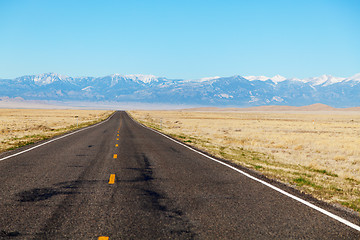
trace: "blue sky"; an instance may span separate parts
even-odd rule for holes
[[[285,76],[302,78],[327,74],[342,77],[349,77],[360,71],[360,1],[341,0],[335,1],[282,0],[227,1],[197,0],[138,1],[82,0],[36,1],[0,0],[0,78],[12,78],[24,75],[51,72],[72,76],[102,76],[115,73],[126,74],[151,74],[173,78],[194,79],[213,76],[250,75],[265,75],[270,77],[277,74]]]

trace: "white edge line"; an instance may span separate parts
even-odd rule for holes
[[[357,225],[328,211],[325,210],[313,204],[293,195],[277,187],[270,184],[251,175],[230,165],[223,162],[207,155],[203,153],[192,148],[185,144],[175,140],[172,138],[160,132],[146,126],[136,121],[128,114],[129,117],[135,122],[141,126],[161,135],[166,138],[187,148],[209,159],[228,167],[244,175],[249,178],[258,182],[266,186],[271,188],[276,191],[297,201],[324,214],[350,227],[358,231],[360,231],[360,226]]]
[[[2,161],[13,157],[19,155],[37,148],[47,144],[58,140],[80,132],[93,127],[97,126],[106,122],[112,118],[116,112],[115,112],[104,121],[101,121],[101,122],[94,125],[89,126],[73,132],[67,134],[54,139],[52,139],[43,143],[30,148],[14,154],[8,156],[0,159],[0,161]]]

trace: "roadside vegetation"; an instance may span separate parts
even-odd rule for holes
[[[141,123],[161,131],[197,148],[202,149],[218,157],[226,159],[260,172],[270,178],[275,179],[330,203],[343,205],[360,213],[360,113],[337,113],[333,112],[309,113],[235,112],[156,111],[131,111],[130,114]]]
[[[11,150],[43,140],[80,128],[94,124],[103,120],[110,116],[114,112],[110,111],[90,110],[60,110],[26,109],[0,109],[0,152]]]

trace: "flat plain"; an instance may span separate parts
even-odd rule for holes
[[[218,157],[226,159],[262,173],[269,178],[278,180],[299,190],[310,194],[319,199],[339,206],[343,205],[360,213],[360,112],[255,112],[183,111],[178,111],[133,111],[129,112],[135,119],[148,126],[154,128]]]
[[[93,110],[69,110],[29,109],[0,109],[0,152],[10,150],[58,135],[62,134],[66,132],[98,122],[108,117],[113,111]]]

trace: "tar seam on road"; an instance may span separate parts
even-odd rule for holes
[[[281,189],[255,177],[247,173],[232,166],[205,154],[192,148],[185,144],[175,140],[172,138],[164,134],[146,126],[136,121],[127,113],[126,113],[133,121],[141,126],[150,130],[166,138],[187,148],[209,159],[221,164],[234,170],[244,175],[249,178],[258,182],[278,192],[299,202],[305,205],[326,215],[352,228],[358,231],[360,231],[360,226],[357,225],[328,211],[317,206],[300,198],[293,195]]]
[[[2,161],[10,158],[24,153],[32,150],[47,144],[58,140],[80,132],[85,130],[88,129],[95,127],[106,122],[111,118],[113,117],[115,113],[113,113],[109,118],[104,121],[101,122],[91,126],[85,127],[87,128],[80,129],[74,132],[72,132],[54,139],[47,141],[43,143],[30,148],[25,150],[8,156],[0,159],[0,161]]]

